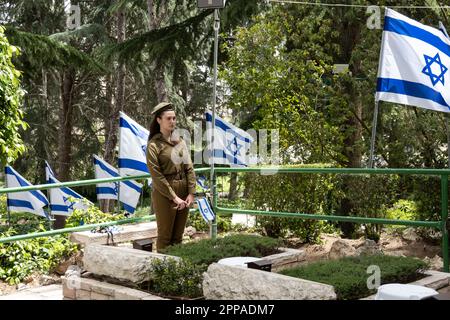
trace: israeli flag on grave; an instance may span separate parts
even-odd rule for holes
[[[67,216],[73,213],[73,209],[78,209],[85,210],[93,204],[78,193],[67,187],[63,187],[61,188],[55,188],[49,189],[50,204],[50,208],[52,215],[62,215]],[[47,183],[61,183],[56,178],[54,173],[47,161],[45,161],[45,165],[46,179]]]
[[[211,221],[213,221],[215,217],[215,215],[210,205],[208,200],[205,198],[197,198],[196,201],[200,212],[204,220],[208,223]]]
[[[48,200],[42,192],[38,190],[34,190],[32,191],[28,191],[12,193],[7,193],[7,202],[8,210],[12,212],[27,212],[35,214],[39,216],[46,217],[48,220],[49,218],[47,214],[43,208],[48,204]],[[6,184],[6,188],[18,187],[31,186],[33,185],[24,178],[10,166],[5,166]]]
[[[450,41],[442,31],[422,24],[390,9],[386,9],[385,20],[378,74],[376,99],[390,102],[410,105],[442,112],[450,112]]]
[[[120,112],[120,124],[119,133],[120,137],[119,146],[119,159],[118,163],[120,175],[122,176],[129,175],[140,175],[149,173],[146,162],[146,151],[149,134],[149,131],[140,125],[135,121],[122,112]]]
[[[123,181],[119,183],[115,182],[109,183],[101,183],[96,186],[97,199],[110,199],[117,200],[118,194],[124,209],[129,213],[133,214],[137,206],[143,185],[135,181],[129,180],[131,181]],[[95,173],[96,179],[102,179],[106,178],[119,177],[118,170],[98,156],[94,155]]]
[[[217,116],[215,116],[215,125],[213,154],[214,164],[227,164],[233,166],[248,166],[250,156],[247,153],[251,145],[254,140],[252,136],[243,130],[229,123]],[[208,133],[207,137],[209,146],[211,146],[212,118],[212,113],[208,110],[205,114]],[[211,165],[211,156],[209,162]]]

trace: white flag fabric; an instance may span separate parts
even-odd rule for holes
[[[48,220],[49,218],[47,214],[43,208],[48,204],[48,200],[42,192],[38,190],[34,190],[32,191],[28,191],[12,193],[7,193],[7,202],[8,210],[14,212],[27,212],[35,214],[39,216],[46,217]],[[29,182],[10,166],[5,166],[6,184],[7,187],[16,187],[31,186],[33,185]]]
[[[215,118],[215,122],[213,155],[214,163],[217,164],[227,164],[233,166],[247,166],[249,162],[250,157],[247,153],[251,145],[254,140],[252,136],[243,130],[227,122],[216,115]],[[212,118],[212,113],[208,110],[205,114],[208,134],[207,137],[209,146],[211,146]],[[211,157],[209,157],[209,162],[211,165]]]
[[[210,205],[208,200],[205,198],[197,198],[196,201],[198,205],[199,210],[204,220],[208,223],[213,220],[214,220],[215,215]]]
[[[95,179],[104,179],[119,176],[116,168],[109,164],[98,156],[94,155],[95,175]],[[96,192],[98,200],[105,199],[113,200],[117,200],[118,187],[118,183],[110,182],[112,183],[101,183],[96,185]]]
[[[206,181],[206,178],[202,176],[199,176],[197,179],[197,183],[204,191],[209,190],[209,186],[208,188]]]
[[[73,209],[78,209],[85,210],[93,204],[78,193],[67,187],[63,187],[61,188],[55,188],[49,189],[50,205],[50,210],[53,215],[62,215],[67,216],[73,213]],[[45,161],[45,167],[46,177],[47,183],[61,183],[56,178],[54,173],[47,161]]]
[[[124,209],[128,212],[133,214],[137,206],[143,185],[134,181],[122,181],[120,184],[120,191],[118,182],[96,184],[97,199],[110,199],[117,200],[118,194],[119,192],[119,197]],[[119,176],[118,170],[98,156],[94,155],[95,173],[96,179],[110,178]]]
[[[450,38],[450,37],[445,27],[441,21],[439,23],[439,30],[441,30],[447,38]]]
[[[120,112],[120,124],[119,159],[118,163],[119,167],[120,176],[131,175],[140,175],[149,173],[146,162],[146,151],[149,135],[149,131],[140,125],[135,121],[122,112]]]
[[[450,112],[450,41],[441,30],[424,25],[403,15],[391,9],[386,9],[385,19],[378,74],[376,99],[390,102],[410,105],[442,112]]]

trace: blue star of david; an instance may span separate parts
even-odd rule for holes
[[[445,86],[445,81],[444,76],[448,70],[448,68],[442,64],[439,54],[438,52],[434,58],[426,55],[424,55],[426,63],[426,65],[421,72],[430,77],[430,79],[432,83],[434,87],[438,82],[441,82],[443,86],[444,84]],[[435,63],[439,65],[441,70],[441,74],[439,75],[435,75],[430,67]]]
[[[63,196],[63,199],[66,204],[69,203],[68,205],[68,209],[71,210],[73,210],[73,207],[75,203],[70,201],[69,202],[69,198]]]
[[[145,155],[146,155],[146,151],[147,147],[146,145],[141,145],[141,148],[144,154]]]
[[[233,153],[233,156],[240,155],[240,150],[242,147],[243,146],[237,143],[237,139],[235,136],[234,139],[230,140],[228,145],[227,148],[231,153]],[[232,146],[234,146],[235,150],[233,151]]]

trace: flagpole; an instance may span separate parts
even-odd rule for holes
[[[7,195],[7,210],[8,224],[8,228],[12,227],[11,226],[11,220],[10,222],[11,217],[9,208],[8,203],[8,193]],[[4,170],[5,174],[5,188],[8,188],[7,178],[6,167],[6,165]]]
[[[143,206],[144,190],[145,189],[146,181],[148,180],[144,179],[142,188],[141,189],[141,209]]]
[[[372,128],[371,144],[370,151],[369,168],[374,168],[374,155],[375,143],[377,128],[378,114],[379,104],[379,100],[375,99],[375,105],[373,121]]]
[[[211,143],[210,147],[211,151],[210,153],[211,169],[210,176],[211,186],[212,206],[214,209],[215,205],[216,179],[214,169],[214,144],[215,122],[216,96],[217,78],[217,71],[218,49],[218,36],[220,25],[219,13],[219,9],[214,9],[214,31],[215,35],[214,42],[214,65],[213,94],[212,117],[212,122]],[[215,239],[217,236],[217,225],[216,214],[210,225],[210,235],[211,239]]]
[[[118,169],[119,175],[121,178],[120,166],[120,162],[119,164],[120,159],[121,151],[120,153],[121,147],[121,133],[122,131],[120,125],[120,112],[119,114],[119,128],[118,126],[119,134],[119,141],[118,160]],[[122,182],[118,181],[117,190],[117,212],[119,215],[120,211],[120,187],[121,183]]]
[[[450,119],[450,115],[448,112],[446,115],[447,133],[447,139],[448,157],[448,167],[450,170],[450,122],[449,117]]]

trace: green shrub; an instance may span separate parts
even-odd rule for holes
[[[393,205],[396,201],[399,187],[399,176],[395,175],[354,175],[350,176],[340,176],[341,182],[336,186],[344,192],[344,198],[349,200],[349,210],[348,214],[352,216],[376,218],[385,218],[387,209]],[[378,242],[383,225],[375,224],[363,224],[366,238],[374,240]],[[352,236],[359,237],[359,233]]]
[[[35,232],[45,225],[44,224],[48,227],[51,221],[46,221],[46,218],[40,217],[36,215],[30,213],[18,212],[11,212],[10,216],[10,220],[11,224],[9,227],[7,222],[8,218],[6,214],[1,220],[0,229],[0,233],[6,232],[10,229],[14,230],[15,234],[25,234]]]
[[[266,176],[252,173],[248,173],[243,176],[247,196],[248,194],[247,209],[264,210],[283,212],[318,214],[332,214],[334,206],[333,203],[338,197],[338,191],[332,197],[332,193],[335,188],[335,179],[333,175],[326,174],[276,174]],[[321,233],[327,223],[321,221],[305,220],[297,218],[284,218],[264,216],[257,216],[257,223],[267,236],[274,237],[281,237],[294,236],[299,237],[305,242],[314,243],[318,242]],[[331,165],[316,164],[318,165],[293,165],[292,168],[331,167]]]
[[[386,218],[390,219],[411,221],[416,220],[418,216],[417,205],[415,201],[401,199],[395,203],[392,207],[387,210],[386,214]],[[406,228],[405,226],[395,225],[390,225],[389,228],[399,229],[400,228]]]
[[[90,224],[94,224],[125,219],[125,217],[123,213],[117,214],[105,213],[95,206],[91,206],[86,210],[75,209],[71,215],[70,215],[66,221],[65,227],[67,228],[72,227],[76,227],[81,225]]]
[[[196,211],[197,212],[190,212],[188,218],[187,224],[185,225],[194,227],[197,231],[208,231],[209,229],[209,224],[205,222],[200,212]],[[217,228],[218,232],[227,232],[231,230],[232,230],[231,223],[231,215],[218,215],[216,219],[217,221]]]
[[[11,284],[17,284],[30,275],[35,272],[48,273],[64,258],[69,256],[77,251],[77,246],[68,240],[67,235],[57,235],[52,237],[38,238],[12,242],[13,243],[0,243],[0,279]],[[0,238],[16,235],[15,230],[11,229],[4,233],[0,234]],[[42,225],[40,227],[41,231],[45,230]]]
[[[334,286],[338,300],[344,300],[357,299],[365,297],[376,292],[376,290],[369,290],[367,286],[367,280],[370,275],[366,272],[368,267],[374,265],[379,267],[381,271],[381,284],[390,283],[406,283],[411,282],[423,277],[423,271],[427,268],[427,264],[421,260],[409,257],[400,257],[381,255],[370,256],[350,257],[340,259],[314,263],[301,267],[280,271],[281,274],[327,284]]]
[[[204,239],[194,242],[176,245],[166,248],[165,253],[170,255],[177,256],[190,261],[196,265],[202,265],[206,269],[208,265],[223,258],[238,256],[244,256],[263,257],[277,252],[277,248],[282,244],[281,240],[253,235],[230,235],[222,238],[218,238],[214,240],[210,239]]]
[[[202,296],[202,287],[201,287],[203,268],[187,260],[182,259],[179,261],[171,258],[159,260],[155,259],[151,261],[152,269],[150,276],[150,280],[148,284],[148,291],[168,297],[181,297],[194,298]]]

